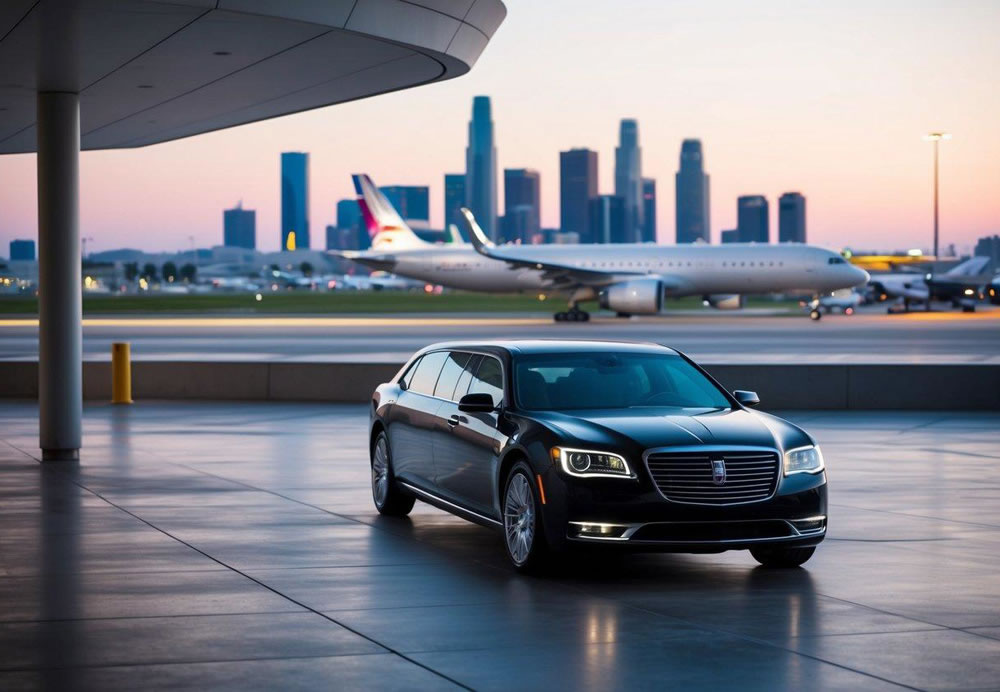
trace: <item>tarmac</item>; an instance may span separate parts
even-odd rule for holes
[[[86,406],[85,443],[80,464],[39,464],[36,404],[0,401],[0,689],[357,689],[728,689],[763,690],[998,689],[1000,673],[1000,413],[795,412],[788,417],[807,428],[822,443],[830,475],[830,534],[804,569],[767,571],[743,551],[712,555],[572,556],[547,578],[520,577],[505,564],[500,535],[419,503],[409,518],[391,520],[376,515],[370,498],[365,407],[354,405],[192,402],[145,402],[129,407]]]
[[[598,315],[589,323],[554,323],[549,314],[433,315],[333,316],[176,315],[172,316],[88,316],[84,322],[84,357],[89,360],[108,359],[113,341],[130,341],[134,360],[302,361],[401,362],[424,345],[442,340],[504,338],[584,338],[655,341],[677,348],[705,362],[845,363],[1000,363],[1000,308],[983,305],[975,315],[949,311],[886,315],[883,306],[866,307],[853,316],[829,315],[814,324],[805,315],[780,317],[761,312],[679,311],[670,314],[624,319]],[[37,360],[37,321],[23,318],[0,318],[0,360]]]

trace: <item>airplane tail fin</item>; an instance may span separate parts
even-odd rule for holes
[[[358,198],[358,203],[369,234],[372,240],[372,249],[380,250],[391,249],[410,249],[426,246],[430,244],[422,240],[413,232],[386,197],[382,194],[367,175],[351,175]]]
[[[974,256],[960,263],[941,275],[951,277],[965,277],[970,278],[989,273],[991,260],[986,256]]]

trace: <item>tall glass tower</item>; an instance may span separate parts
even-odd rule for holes
[[[466,151],[466,206],[474,215],[479,225],[492,241],[497,239],[497,176],[496,153],[494,142],[494,128],[491,116],[491,104],[488,96],[476,96],[473,100],[472,118],[469,124],[469,142]]]
[[[445,174],[444,179],[445,196],[444,205],[444,227],[446,232],[451,224],[461,227],[459,216],[459,211],[466,203],[466,178],[464,174]]]
[[[597,242],[590,236],[589,209],[589,201],[598,195],[598,152],[583,148],[576,148],[568,151],[560,152],[560,216],[562,233],[577,233],[581,243]]]
[[[806,201],[804,196],[797,192],[788,192],[781,195],[779,199],[779,242],[783,243],[787,242],[806,243]]]
[[[622,198],[624,205],[625,242],[640,242],[643,235],[643,227],[644,211],[642,199],[641,150],[638,144],[638,125],[635,119],[623,119],[620,124],[620,140],[615,152],[615,196]]]
[[[761,195],[747,195],[738,197],[738,242],[769,243],[769,205],[766,198]]]
[[[682,143],[679,169],[675,176],[676,196],[676,244],[692,243],[698,240],[710,243],[709,190],[709,176],[704,172],[701,140],[693,139],[685,139]]]
[[[283,152],[281,156],[281,250],[308,249],[310,245],[308,209],[308,153],[296,152]]]

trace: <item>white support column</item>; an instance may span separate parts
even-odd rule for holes
[[[79,219],[79,157],[80,149],[79,94],[67,92],[39,92],[37,96],[37,153],[39,245],[39,368],[40,444],[44,460],[78,460],[81,443],[82,393],[82,288]]]

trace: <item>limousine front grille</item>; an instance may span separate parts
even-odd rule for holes
[[[747,503],[768,499],[775,492],[779,473],[779,458],[777,452],[721,450],[717,451],[677,452],[659,452],[649,453],[646,458],[647,467],[660,493],[669,501],[714,506]]]

